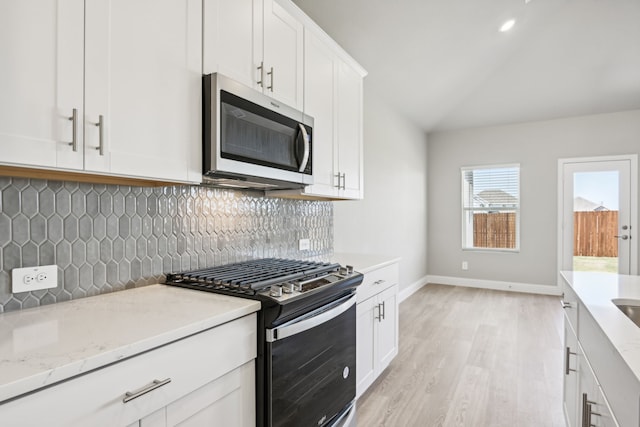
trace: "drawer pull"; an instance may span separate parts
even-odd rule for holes
[[[563,309],[570,308],[572,308],[571,303],[567,302],[566,302],[563,300],[561,300],[561,304]]]
[[[576,369],[571,369],[570,366],[570,355],[576,355],[576,353],[570,351],[570,347],[566,347],[565,360],[565,374],[568,375],[572,372],[576,372]]]
[[[126,403],[139,397],[150,392],[171,382],[171,378],[167,378],[164,380],[155,380],[151,383],[135,391],[131,392],[126,392],[122,403]]]
[[[383,283],[386,281],[383,279],[379,279],[381,280],[376,280],[374,283],[373,281],[373,285],[378,285]]]

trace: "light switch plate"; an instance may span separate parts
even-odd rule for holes
[[[57,278],[57,265],[47,265],[45,266],[19,268],[12,269],[12,292],[15,293],[26,292],[44,289],[56,288],[58,283]]]

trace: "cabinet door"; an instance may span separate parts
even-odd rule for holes
[[[178,181],[201,181],[201,79],[202,7],[201,0],[101,0],[86,3],[85,103],[85,161],[87,170]],[[101,117],[103,121],[102,129],[96,125]]]
[[[267,94],[294,108],[303,110],[303,25],[278,4],[276,0],[264,0],[263,42],[264,78],[264,89]]]
[[[363,160],[362,139],[362,79],[358,72],[345,63],[341,61],[338,74],[337,123],[338,161],[338,171],[345,176],[341,196],[348,198],[359,199],[363,197],[363,171],[362,164]]]
[[[574,427],[578,425],[578,395],[577,384],[578,378],[577,371],[579,346],[577,338],[565,314],[564,325],[564,339],[565,347],[563,372],[564,370],[563,397],[563,408],[566,422],[568,427]]]
[[[356,398],[359,398],[373,382],[375,378],[375,323],[378,322],[377,318],[378,314],[377,297],[373,297],[358,304],[356,310],[357,314],[356,327],[357,342],[356,349],[357,356],[356,373]]]
[[[618,424],[612,414],[610,407],[603,394],[590,365],[585,357],[581,356],[578,361],[579,393],[579,404],[580,412],[579,417],[581,425],[597,427],[618,427]]]
[[[380,306],[380,321],[377,325],[378,329],[377,358],[378,365],[376,371],[377,375],[387,367],[398,352],[398,318],[397,303],[398,286],[395,285],[377,295]]]
[[[203,55],[203,74],[218,72],[250,87],[257,87],[257,66],[254,61],[255,56],[262,57],[262,34],[255,30],[261,26],[262,10],[262,2],[254,0],[204,0]]]
[[[194,427],[218,425],[228,427],[250,427],[255,425],[255,371],[254,362],[252,361],[209,383],[167,406],[166,411],[166,425],[170,427],[178,426],[185,427]]]
[[[84,6],[82,0],[57,1],[45,0],[36,2],[30,1],[0,1],[0,56],[2,63],[0,72],[0,163],[75,169],[83,169],[82,135],[83,81],[83,58]],[[73,124],[70,118],[75,108],[78,115],[76,126],[76,152],[72,146]]]
[[[330,196],[337,195],[336,180],[334,166],[336,161],[335,140],[335,101],[337,66],[337,60],[333,51],[319,38],[306,29],[305,34],[305,60],[304,113],[314,118],[313,137],[313,162],[314,184],[304,189],[306,193]]]

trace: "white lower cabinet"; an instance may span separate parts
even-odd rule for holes
[[[563,307],[565,307],[564,326],[564,339],[565,343],[563,369],[564,378],[563,387],[563,406],[567,427],[610,427],[639,425],[638,416],[640,386],[619,357],[589,313],[575,295],[572,289],[566,288],[564,295]]]
[[[14,427],[42,425],[52,426],[195,426],[208,425],[207,420],[215,420],[216,425],[247,427],[255,425],[255,405],[254,360],[256,356],[256,315],[252,314],[122,361],[8,402],[0,406],[3,421]]]
[[[356,397],[359,398],[374,381],[388,366],[398,352],[398,271],[397,264],[393,264],[365,274],[365,280],[358,290],[357,317],[357,347]]]

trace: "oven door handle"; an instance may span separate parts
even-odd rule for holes
[[[345,299],[342,299],[332,306],[327,307],[323,307],[311,313],[302,319],[271,329],[266,329],[266,342],[273,342],[303,332],[328,321],[337,317],[345,312],[356,303],[356,295],[354,294]]]

